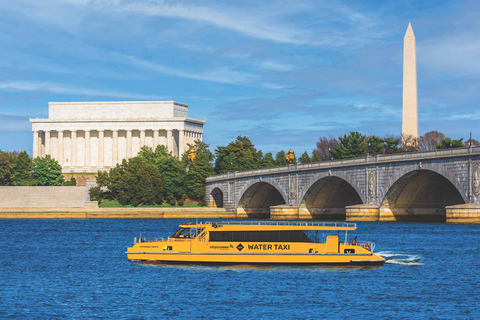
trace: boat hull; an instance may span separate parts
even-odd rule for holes
[[[220,264],[313,264],[339,264],[372,265],[379,265],[384,263],[385,259],[375,254],[320,254],[316,253],[302,254],[232,254],[192,253],[128,253],[128,260],[145,261],[152,261],[170,263],[191,263]]]

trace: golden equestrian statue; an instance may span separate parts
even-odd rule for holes
[[[286,154],[285,156],[287,164],[290,165],[294,164],[295,162],[295,155],[293,149],[290,149]]]
[[[189,151],[188,156],[188,160],[193,162],[196,156],[196,152],[195,152],[194,148],[191,148]]]

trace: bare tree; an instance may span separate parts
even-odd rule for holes
[[[323,161],[329,160],[330,158],[330,150],[334,149],[339,145],[339,141],[337,138],[333,137],[328,138],[326,137],[320,137],[318,141],[316,143],[316,148],[313,150],[312,155],[313,156],[315,155]]]
[[[412,135],[402,134],[402,152],[416,152],[418,149],[418,142],[416,138]]]
[[[465,146],[468,147],[473,146],[471,147],[480,146],[480,142],[478,140],[474,139],[467,139],[469,140],[465,141]]]
[[[443,140],[447,137],[443,133],[436,131],[431,131],[426,133],[418,139],[418,146],[420,151],[431,151],[436,150],[436,146]]]

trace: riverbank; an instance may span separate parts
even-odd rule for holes
[[[194,207],[153,207],[143,208],[139,207],[133,208],[128,207],[122,208],[115,208],[0,208],[0,219],[183,219],[193,219],[197,218],[202,219],[227,219],[236,218],[235,212],[227,212],[222,208]]]

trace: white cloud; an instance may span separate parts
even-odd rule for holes
[[[9,81],[5,82],[0,82],[0,90],[11,91],[46,91],[59,94],[71,94],[78,95],[101,96],[132,99],[151,100],[166,99],[165,97],[154,95],[148,95],[124,92],[108,91],[86,88],[76,87],[54,83],[43,82],[25,81]]]
[[[272,70],[277,71],[289,71],[295,68],[294,67],[293,65],[292,65],[279,62],[270,60],[266,60],[261,63],[260,67],[264,69]]]
[[[209,71],[195,72],[190,72],[166,66],[131,56],[115,53],[112,54],[133,64],[156,72],[180,77],[200,80],[234,84],[235,83],[248,83],[258,77],[255,75],[243,72],[233,70],[227,67],[216,67]]]

